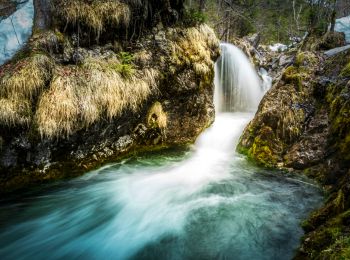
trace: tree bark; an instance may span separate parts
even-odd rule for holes
[[[205,11],[205,8],[206,0],[200,0],[200,4],[199,7],[201,12]]]
[[[331,24],[330,31],[333,32],[334,32],[336,19],[336,13],[337,12],[333,11],[331,19]]]
[[[44,30],[48,29],[51,25],[51,15],[50,0],[34,0],[34,7],[35,11],[34,22],[34,31],[39,30]]]

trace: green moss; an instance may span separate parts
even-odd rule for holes
[[[350,61],[342,70],[340,74],[340,76],[345,77],[350,77]]]
[[[312,232],[305,237],[304,246],[303,248],[306,249],[307,259],[349,259],[350,255],[350,238],[348,232],[348,224],[350,220],[350,209],[345,212],[334,217],[330,219],[320,226],[320,223],[313,223],[314,219],[318,219],[311,217],[308,221],[304,221],[302,225],[305,231]],[[336,199],[331,202],[333,203],[343,196],[339,192]],[[312,215],[318,215],[322,210],[321,211],[317,211]],[[329,218],[329,212],[325,217]]]
[[[295,65],[299,67],[303,65],[305,58],[305,53],[302,52],[300,53],[296,56],[295,63]]]
[[[114,69],[119,73],[125,78],[130,78],[134,75],[135,71],[133,65],[129,64],[118,64],[114,66]]]
[[[239,144],[236,149],[237,152],[244,155],[248,156],[249,152],[249,148],[242,146],[244,145]]]
[[[191,8],[186,10],[184,16],[184,20],[185,24],[192,26],[203,23],[205,23],[208,19],[206,14],[202,12],[195,8]]]
[[[343,138],[343,142],[342,140],[339,145],[340,151],[344,157],[344,159],[349,161],[350,159],[350,132],[348,132],[345,138],[344,140]]]
[[[350,104],[347,98],[349,91],[347,86],[331,85],[328,89],[326,97],[327,101],[329,105],[329,110],[331,130],[332,137],[334,146],[340,153],[343,159],[350,160]]]
[[[302,77],[300,73],[296,67],[294,66],[290,66],[286,68],[283,74],[282,78],[286,83],[293,84],[296,88],[298,91],[302,91]]]
[[[345,197],[343,191],[340,189],[338,192],[337,196],[333,202],[334,204],[335,210],[339,213],[343,211],[345,207]]]
[[[65,40],[65,35],[58,30],[55,30],[54,33],[57,38],[58,42],[63,43]]]
[[[268,141],[263,140],[259,137],[255,137],[252,147],[249,149],[247,153],[248,157],[255,159],[257,162],[265,167],[271,168],[277,164],[277,159],[269,145]]]
[[[120,52],[118,55],[118,57],[121,63],[114,66],[114,69],[118,72],[125,78],[130,78],[133,74],[134,76],[135,71],[133,63],[134,58],[132,54],[128,52]]]

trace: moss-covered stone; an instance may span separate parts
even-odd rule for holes
[[[254,129],[248,129],[249,133],[250,133],[252,138],[252,142],[249,146],[245,145],[241,142],[237,147],[237,151],[247,156],[251,159],[255,161],[260,165],[264,167],[270,168],[276,166],[278,161],[278,156],[276,155],[272,146],[276,145],[275,137],[271,128],[266,126],[261,129],[258,136],[254,136]]]
[[[297,87],[295,88],[299,91],[302,91],[302,77],[300,73],[296,67],[294,66],[290,66],[286,68],[283,74],[282,79],[287,83],[292,84]]]
[[[328,32],[319,40],[317,48],[320,50],[327,50],[332,49],[338,47],[344,46],[346,44],[344,32]]]
[[[350,63],[348,63],[342,70],[340,74],[340,76],[345,77],[350,77]]]

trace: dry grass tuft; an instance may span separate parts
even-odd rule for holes
[[[149,63],[152,59],[152,54],[146,50],[142,50],[142,51],[135,53],[134,57],[134,61],[137,63],[142,64],[140,65],[145,65]]]
[[[68,136],[73,132],[78,120],[79,110],[76,97],[74,79],[64,75],[65,71],[61,70],[55,73],[57,73],[51,83],[50,89],[43,94],[39,102],[35,117],[38,127],[38,129],[42,137],[46,136],[50,137],[57,136]]]
[[[147,117],[147,126],[150,127],[158,127],[162,129],[165,129],[167,126],[167,115],[163,110],[162,104],[158,101],[154,103],[148,112]]]
[[[18,98],[20,97],[13,97],[11,98],[0,98],[0,124],[3,125],[10,126],[25,125],[29,125],[29,124],[31,120],[31,103],[29,100]]]
[[[156,83],[157,71],[150,69],[146,69],[142,71],[137,71],[128,78],[124,78],[115,68],[120,62],[115,58],[104,60],[90,58],[85,60],[81,67],[62,67],[57,70],[49,90],[44,93],[39,102],[35,118],[41,136],[51,138],[55,137],[68,136],[73,133],[96,122],[102,117],[110,119],[121,115],[124,110],[131,110],[136,112],[149,96],[156,91]]]
[[[173,60],[177,65],[181,65],[185,64],[189,66],[192,66],[196,73],[201,76],[205,76],[213,70],[214,64],[212,60],[213,54],[213,50],[218,50],[219,46],[219,41],[211,28],[204,24],[203,24],[198,27],[192,27],[185,30],[184,36],[177,39],[173,45]]]
[[[0,79],[0,95],[8,97],[17,96],[30,99],[34,96],[40,93],[51,76],[51,71],[54,65],[51,59],[45,55],[41,54],[35,54],[35,55],[25,58],[17,62],[11,69],[4,72]]]
[[[55,10],[58,14],[61,19],[66,21],[68,25],[71,24],[75,26],[79,24],[85,25],[91,29],[99,36],[103,30],[106,24],[112,24],[113,26],[117,26],[121,25],[128,26],[130,19],[131,14],[128,5],[116,0],[94,0],[90,1],[76,0],[72,0],[68,1],[64,0],[54,0],[53,5]]]

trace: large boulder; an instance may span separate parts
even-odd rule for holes
[[[347,259],[349,255],[349,248],[350,184],[350,119],[350,87],[350,67],[349,63],[350,55],[349,51],[342,52],[328,58],[324,57],[316,52],[299,52],[293,59],[292,64],[284,70],[280,79],[264,97],[254,118],[246,128],[241,138],[238,150],[256,161],[261,165],[274,168],[281,168],[295,173],[302,172],[317,181],[324,187],[327,197],[325,205],[311,215],[308,220],[303,222],[303,227],[306,233],[295,259]]]
[[[346,44],[345,38],[345,34],[342,32],[327,32],[321,39],[319,43],[318,44],[318,49],[321,50],[327,50],[332,49],[343,46]]]
[[[75,6],[65,1],[53,0],[55,17],[49,29],[36,30],[25,49],[12,61],[0,68],[0,134],[1,138],[0,161],[0,191],[7,192],[37,182],[41,182],[80,174],[103,163],[139,151],[157,149],[175,145],[185,145],[194,142],[199,134],[214,121],[213,91],[214,63],[220,52],[219,42],[211,28],[204,24],[188,27],[184,24],[171,21],[169,11],[181,12],[181,1],[163,1],[145,18],[143,26],[134,36],[122,34],[130,29],[124,26],[129,22],[128,14],[140,11],[135,1],[113,1],[114,5],[109,5],[110,1],[86,1],[74,0]],[[74,12],[83,6],[95,17],[94,23],[86,20],[86,13]],[[157,14],[164,14],[155,26],[152,19]],[[104,16],[100,12],[107,12],[114,17]],[[95,5],[104,3],[106,8]],[[64,16],[68,12],[72,12],[70,17]],[[165,10],[166,3],[170,3],[169,8]],[[106,30],[105,25],[114,30]],[[73,29],[79,26],[79,32]]]

